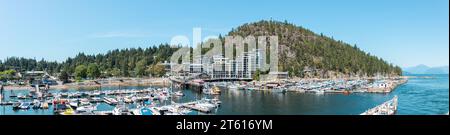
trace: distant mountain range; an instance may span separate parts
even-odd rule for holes
[[[422,64],[412,67],[403,68],[404,75],[405,74],[449,74],[449,66],[431,67]]]

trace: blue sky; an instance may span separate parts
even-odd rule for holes
[[[202,27],[202,36],[225,34],[233,28],[245,23],[252,22],[264,19],[284,20],[309,29],[317,33],[322,33],[351,44],[356,44],[364,50],[402,67],[424,64],[431,66],[449,65],[449,5],[448,0],[380,0],[374,1],[346,0],[270,1],[206,1],[144,0],[123,1],[115,0],[43,0],[39,1],[31,0],[0,0],[0,59],[13,56],[61,61],[74,56],[79,52],[84,52],[89,54],[104,53],[111,49],[135,47],[146,47],[161,43],[168,43],[173,36],[180,35],[191,36],[193,27]]]

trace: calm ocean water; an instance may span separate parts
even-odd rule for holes
[[[217,110],[215,114],[224,115],[312,115],[358,115],[366,110],[392,98],[393,96],[398,95],[399,99],[398,114],[403,115],[438,115],[447,113],[449,109],[449,75],[415,75],[418,76],[430,76],[433,78],[411,78],[407,83],[400,86],[395,90],[388,94],[382,94],[362,93],[346,95],[340,94],[325,94],[321,95],[290,92],[284,94],[259,91],[239,91],[223,90],[221,95],[217,97],[223,102],[221,107]],[[25,110],[13,111],[11,106],[0,106],[0,114],[5,115],[52,115],[52,108],[45,110]],[[206,96],[192,90],[183,90],[186,96],[179,98],[172,98],[176,102],[186,102],[201,98]],[[102,90],[125,89],[141,89],[146,87],[103,87]],[[111,110],[115,108],[106,104],[101,104],[97,107],[101,110]],[[15,94],[21,93],[25,93],[28,91],[14,91]],[[6,90],[6,97],[9,97],[10,91]],[[166,101],[160,104],[168,104]],[[65,90],[68,91],[75,91],[73,90]]]

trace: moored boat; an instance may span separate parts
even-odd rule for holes
[[[29,109],[31,104],[32,103],[27,102],[23,102],[19,105],[19,109]]]
[[[76,113],[81,114],[91,114],[95,111],[97,110],[97,105],[95,104],[90,103],[88,99],[81,99],[79,102],[79,104],[75,111]]]
[[[173,93],[175,94],[173,95],[180,96],[184,96],[184,95],[181,91],[177,91]]]
[[[31,108],[36,109],[40,109],[41,107],[41,102],[37,100],[34,100],[33,103],[33,107]]]
[[[111,105],[114,105],[118,104],[118,101],[115,99],[111,97],[104,97],[104,102]]]
[[[220,88],[216,86],[214,86],[211,88],[210,88],[206,86],[207,87],[203,88],[203,92],[204,94],[213,95],[219,95],[221,92]]]
[[[286,93],[287,91],[287,89],[283,87],[276,87],[272,89],[272,92],[281,93]]]
[[[12,104],[13,111],[14,110],[21,109],[18,107],[22,104],[20,102],[16,102]]]
[[[76,109],[78,107],[79,101],[78,99],[73,99],[75,100],[71,100],[69,103],[70,107],[74,109]]]
[[[75,113],[75,111],[70,107],[66,108],[62,113],[61,111],[60,115],[74,115]]]
[[[226,87],[230,90],[238,90],[238,86],[236,85],[229,85]]]
[[[27,97],[27,96],[21,93],[20,92],[17,96],[18,99],[26,99]]]
[[[53,110],[55,114],[60,114],[66,111],[66,109],[70,108],[70,106],[66,104],[58,103],[57,104],[53,104],[54,107]]]
[[[123,104],[119,104],[113,109],[112,114],[115,115],[131,115],[131,113],[129,109]]]
[[[49,107],[49,106],[48,102],[43,102],[42,104],[41,102],[41,107],[40,108],[44,109],[48,109]]]

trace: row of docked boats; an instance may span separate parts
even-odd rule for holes
[[[54,114],[61,115],[93,115],[94,113],[97,109],[98,104],[96,103],[92,103],[87,99],[55,99],[53,102],[53,110]]]
[[[164,101],[169,100],[173,97],[181,97],[185,94],[181,91],[174,92],[168,88],[149,88],[142,90],[132,90],[128,91],[124,90],[113,90],[110,92],[97,91],[77,92],[62,92],[60,91],[51,93],[51,97],[42,98],[31,101],[24,101],[14,102],[12,105],[15,110],[24,109],[47,109],[51,108],[56,115],[100,115],[104,114],[115,115],[186,115],[194,111],[209,113],[214,111],[213,107],[217,109],[221,102],[216,99],[204,99],[187,103],[176,103],[172,101],[169,105],[165,105],[159,106],[164,102],[151,102],[154,101]],[[105,103],[113,106],[114,108],[110,110],[98,110],[99,103]],[[220,93],[220,89],[216,87],[211,87],[211,94]]]
[[[276,93],[286,93],[288,89],[285,86],[277,85],[270,86],[258,85],[257,84],[253,85],[247,84],[231,83],[232,84],[227,84],[226,88],[229,90],[245,90],[249,91],[262,90],[268,91]]]
[[[128,108],[127,104],[125,104],[122,102],[117,105],[111,112],[112,115],[187,115],[192,112],[196,111],[204,113],[210,113],[217,109],[220,105],[221,103],[222,102],[217,99],[203,99],[199,100],[185,103],[176,103],[172,101],[170,105],[158,106],[160,107],[153,105],[155,104],[149,103],[141,104],[136,107],[132,109]]]
[[[46,102],[41,102],[37,100],[32,101],[34,102],[25,102],[21,101],[12,103],[12,106],[13,110],[18,110],[22,109],[20,110],[35,109],[47,109],[49,108],[49,104]]]
[[[373,79],[352,79],[354,80],[346,79],[348,80],[340,79],[331,79],[327,80],[323,79],[305,79],[297,81],[289,81],[267,82],[260,82],[256,81],[252,82],[241,82],[214,83],[212,84],[222,86],[230,90],[246,90],[250,91],[255,90],[260,90],[278,93],[286,93],[287,91],[300,92],[320,94],[329,93],[341,93],[348,94],[357,92],[360,93],[364,92],[368,92],[372,89],[377,88],[386,88],[394,84],[399,84],[403,80],[393,79],[381,79],[377,80]]]
[[[82,91],[68,92],[60,92],[48,93],[43,97],[49,97],[68,98],[83,98],[96,97],[125,95],[138,94],[142,94],[163,93],[168,93],[178,95],[183,94],[179,92],[172,92],[172,89],[168,88],[148,88],[146,89],[133,89],[113,90],[105,90],[99,91],[101,90],[90,91],[86,91],[80,92]],[[11,93],[11,97],[23,98],[27,98],[27,95],[22,95],[24,94],[19,93],[18,95],[12,94]],[[31,95],[29,94],[28,94],[29,97]]]

